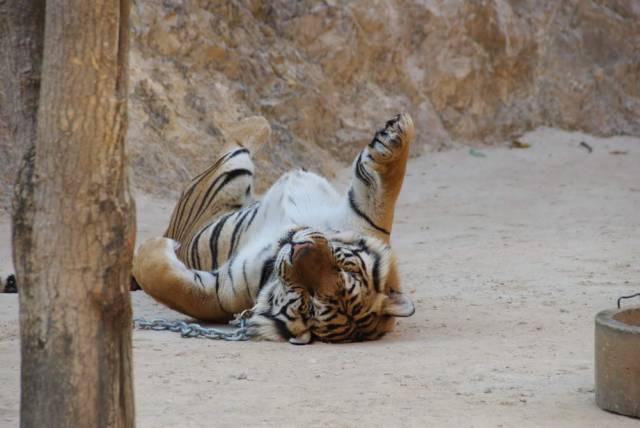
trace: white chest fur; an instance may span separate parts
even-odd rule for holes
[[[325,232],[341,230],[348,224],[345,220],[346,208],[344,200],[326,179],[315,174],[300,170],[285,174],[272,186],[262,199],[261,212],[253,233],[259,236],[281,236],[283,232],[294,226],[304,226]]]

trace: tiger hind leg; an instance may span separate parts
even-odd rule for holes
[[[230,253],[219,249],[230,247],[230,234],[221,233],[223,225],[232,225],[234,219],[257,204],[248,204],[252,198],[253,168],[248,149],[236,147],[219,158],[213,166],[195,178],[182,195],[175,208],[165,237],[152,239],[141,244],[133,260],[132,273],[134,280],[146,293],[167,306],[190,316],[205,320],[222,321],[228,320],[232,313],[225,312],[222,301],[228,301],[229,308],[234,309],[247,298],[229,299],[227,294],[219,294],[224,290],[222,278],[228,271],[219,271],[217,262],[225,263]]]
[[[194,239],[203,228],[230,212],[236,211],[250,204],[253,199],[253,185],[254,167],[250,154],[257,151],[269,138],[271,132],[267,121],[261,117],[250,117],[227,129],[225,133],[226,144],[222,150],[220,155],[213,165],[193,179],[181,195],[174,209],[167,229],[164,236],[179,242],[181,247],[177,254],[181,261],[187,262],[186,257]]]
[[[214,162],[212,166],[193,179],[181,195],[174,209],[167,229],[164,236],[180,242],[183,247],[202,228],[227,212],[240,209],[252,200],[254,167],[249,150],[242,147],[237,147],[226,152]]]

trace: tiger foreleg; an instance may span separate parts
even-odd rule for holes
[[[384,128],[376,132],[372,140],[359,154],[353,164],[353,178],[348,194],[349,208],[363,232],[370,233],[388,243],[390,236],[394,214],[395,204],[403,183],[410,144],[414,134],[414,127],[411,117],[405,113],[396,116],[385,124]]]

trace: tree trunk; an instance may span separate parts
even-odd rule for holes
[[[23,197],[13,201],[21,206],[30,201],[30,176],[32,171],[36,129],[36,120],[39,95],[43,45],[45,0],[34,0],[26,2],[14,1],[0,2],[0,158],[6,162],[0,175],[0,186],[16,177],[16,167],[22,157],[23,161],[18,175],[24,178],[17,182],[26,187],[17,189],[16,194]],[[27,222],[25,218],[17,218],[14,226],[22,231],[24,237],[29,232],[23,229]],[[1,195],[0,200],[0,209],[7,205],[10,195]]]
[[[35,151],[32,157],[32,178],[25,172],[21,176],[14,207],[14,257],[20,294],[20,314],[22,365],[21,426],[26,427],[81,427],[134,426],[134,414],[131,369],[131,307],[128,287],[135,232],[134,211],[125,174],[124,138],[127,126],[128,0],[60,0],[47,2],[42,71]]]

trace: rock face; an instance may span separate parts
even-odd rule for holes
[[[351,158],[385,119],[399,111],[410,111],[418,128],[414,154],[427,147],[438,148],[460,142],[473,143],[499,141],[542,124],[603,135],[620,134],[640,135],[640,3],[636,0],[571,0],[552,2],[544,0],[372,0],[344,1],[240,0],[230,1],[166,0],[162,2],[135,0],[132,5],[132,26],[129,148],[135,185],[147,191],[175,193],[197,172],[207,167],[239,121],[250,116],[264,116],[272,127],[270,147],[257,156],[257,166],[264,185],[283,171],[300,165],[330,175],[335,168]],[[1,160],[12,176],[15,167],[15,159]],[[0,153],[12,153],[0,134]]]

